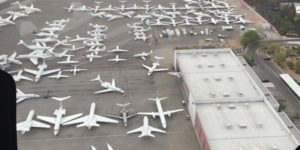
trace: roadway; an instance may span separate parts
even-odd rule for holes
[[[284,83],[278,75],[283,73],[277,65],[272,60],[268,61],[267,61],[262,58],[266,58],[266,54],[259,51],[258,50],[261,44],[266,43],[282,43],[288,41],[292,41],[290,40],[266,40],[268,41],[263,41],[251,44],[251,45],[247,47],[247,51],[246,52],[248,55],[253,56],[255,64],[252,68],[253,69],[260,79],[267,79],[275,86],[273,87],[268,87],[268,88],[274,96],[277,99],[282,98],[287,100],[287,107],[284,111],[290,116],[292,116],[297,112],[299,112],[300,104],[299,98],[294,94],[288,86]],[[299,130],[300,127],[300,122],[295,122],[295,124]]]

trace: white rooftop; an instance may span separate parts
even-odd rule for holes
[[[245,103],[240,103],[206,104],[197,105],[197,114],[201,120],[201,123],[204,130],[208,139],[208,142],[212,150],[231,150],[238,149],[238,146],[244,150],[251,150],[251,148],[256,147],[265,150],[273,150],[271,149],[274,145],[280,150],[293,150],[297,145],[293,138],[289,133],[289,131],[285,125],[281,121],[278,117],[275,112],[268,107],[266,103],[262,102],[249,102]]]
[[[194,99],[197,99],[196,103],[209,103],[227,101],[233,102],[248,101],[263,101],[264,96],[244,67],[230,49],[226,48],[227,49],[204,49],[198,50],[176,51],[177,55],[177,63],[187,85]]]

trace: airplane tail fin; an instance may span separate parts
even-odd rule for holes
[[[157,101],[161,101],[168,98],[166,97],[162,97],[164,98],[155,97],[157,98],[148,98],[148,100],[156,101],[159,100]]]
[[[99,81],[100,83],[104,82],[102,81],[100,75],[98,75],[97,78],[90,80],[93,81]]]
[[[121,107],[125,107],[131,104],[129,103],[121,104],[117,103],[116,105]]]
[[[53,99],[59,101],[63,101],[67,99],[71,98],[71,96],[66,96],[68,97],[50,97]]]

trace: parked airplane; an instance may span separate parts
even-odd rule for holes
[[[75,35],[77,36],[73,39],[69,40],[71,42],[83,41],[87,39],[88,38],[80,37],[79,35]]]
[[[28,131],[30,131],[31,127],[40,128],[50,128],[50,125],[45,124],[37,121],[33,120],[34,114],[35,113],[34,110],[31,110],[28,115],[26,120],[22,122],[17,123],[17,131],[21,131],[22,133],[23,134]]]
[[[79,65],[74,65],[74,68],[72,69],[62,70],[64,71],[73,72],[73,76],[76,76],[76,73],[81,71],[85,71],[88,69],[81,69],[77,67]]]
[[[171,114],[174,113],[179,112],[185,110],[183,109],[179,109],[173,110],[163,111],[161,104],[161,100],[163,100],[167,98],[168,97],[161,98],[158,97],[154,98],[149,98],[149,100],[155,101],[158,112],[143,112],[137,113],[143,115],[148,115],[153,116],[154,119],[157,116],[159,116],[161,123],[163,128],[166,128],[167,127],[166,118],[165,120],[165,115],[169,115],[167,116],[171,117]]]
[[[97,56],[99,52],[102,52],[106,50],[106,47],[104,46],[101,48],[100,49],[98,45],[97,47],[92,47],[88,50],[86,51],[88,52],[92,52],[96,54]]]
[[[28,59],[33,63],[31,64],[38,65],[38,61],[39,57],[41,59],[45,59],[50,57],[54,54],[49,53],[45,53],[42,51],[34,51],[28,54],[18,55],[18,57],[16,58],[23,59]]]
[[[42,76],[54,73],[59,71],[62,69],[57,69],[49,70],[45,71],[45,68],[46,70],[48,66],[46,64],[44,59],[43,64],[39,65],[38,65],[37,69],[38,68],[37,72],[36,70],[27,69],[23,69],[27,72],[35,75],[35,82],[38,82],[40,80],[41,76]]]
[[[156,60],[156,62],[153,62],[151,67],[150,67],[146,65],[142,64],[142,66],[148,70],[147,76],[148,75],[149,76],[154,72],[162,71],[166,71],[169,69],[167,68],[157,68],[160,64],[159,65],[158,59],[164,59],[161,57],[154,56],[154,57]]]
[[[126,61],[128,59],[123,59],[118,57],[120,56],[116,55],[116,57],[112,59],[108,59],[107,61],[114,61],[115,62]]]
[[[129,119],[137,115],[138,114],[129,115],[128,112],[129,114],[129,110],[125,108],[129,105],[131,104],[129,103],[123,104],[119,104],[117,103],[116,105],[122,108],[120,111],[121,116],[109,115],[108,113],[107,116],[119,119],[122,119],[125,127],[127,127],[128,123],[128,119]]]
[[[66,78],[70,77],[66,75],[62,75],[62,71],[59,71],[57,75],[49,76],[47,77],[49,78],[53,78],[59,80],[61,78]]]
[[[16,103],[19,103],[25,100],[32,98],[37,98],[41,96],[34,94],[24,94],[21,90],[17,89],[16,97],[17,99]]]
[[[101,93],[112,92],[116,92],[125,93],[121,88],[117,87],[116,87],[114,78],[113,78],[111,83],[107,82],[103,82],[100,77],[100,75],[98,75],[97,78],[90,80],[93,81],[99,81],[100,85],[105,88],[107,89],[103,90],[102,90],[94,92],[96,94]]]
[[[23,80],[34,81],[30,78],[22,75],[22,74],[24,70],[19,70],[17,75],[13,75],[13,80],[14,78],[15,82],[18,82],[22,80],[23,78]]]
[[[95,54],[93,52],[91,53],[86,55],[86,57],[90,60],[88,61],[92,62],[94,58],[101,58],[102,56]]]
[[[128,50],[120,49],[119,46],[116,46],[116,48],[111,50],[106,51],[109,52],[117,52],[115,53],[122,52],[128,52]]]
[[[108,21],[112,21],[116,19],[123,18],[125,17],[121,15],[104,14],[103,16],[108,19],[106,20]]]
[[[61,125],[67,122],[77,118],[83,115],[82,113],[64,117],[65,113],[66,115],[66,110],[67,109],[63,108],[62,101],[63,101],[70,98],[72,96],[68,96],[66,97],[52,97],[52,99],[59,101],[60,106],[59,107],[59,108],[54,111],[54,115],[57,117],[40,116],[38,114],[37,118],[46,122],[51,123],[49,124],[54,124],[54,135],[57,135],[59,131]]]
[[[57,40],[58,35],[55,34],[55,35],[43,38],[37,38],[33,40],[32,41],[32,42],[47,43],[56,42]],[[48,31],[53,32],[51,30]]]
[[[112,146],[110,144],[106,143],[107,145],[107,149],[109,150],[113,150]],[[98,150],[92,145],[91,144],[91,149],[94,150]]]
[[[14,16],[12,18],[12,20],[16,20],[18,18],[23,17],[27,17],[28,15],[27,14],[22,12],[23,11],[17,12],[11,11],[7,11],[6,14]]]
[[[117,12],[121,15],[129,18],[132,18],[135,13],[134,11],[128,11],[126,12]]]
[[[238,20],[232,23],[241,23],[242,24],[253,23],[253,21],[246,20],[242,17],[237,17],[236,20]]]
[[[73,46],[70,48],[64,48],[64,50],[73,51],[82,50],[80,49],[86,48],[84,46],[80,47],[75,47],[75,45],[71,45]]]
[[[50,32],[46,31],[45,32],[44,31],[34,34],[35,35],[41,37],[47,37],[54,36],[58,36],[58,34],[55,34],[54,31],[48,31]]]
[[[24,9],[24,11],[28,14],[30,14],[36,12],[42,12],[41,9],[37,8],[36,9],[32,3],[31,4],[30,6],[22,5],[21,5],[19,1],[15,1],[17,2],[11,3],[11,5],[15,5],[15,4],[19,5],[19,9]]]
[[[172,75],[178,77],[176,78],[181,78],[181,73],[179,72],[168,72],[169,75]]]
[[[12,17],[12,15],[11,15],[6,18],[5,19],[0,16],[0,24],[16,24],[14,22],[10,20]]]
[[[139,57],[143,60],[146,60],[146,57],[150,55],[151,53],[152,55],[152,50],[148,51],[150,52],[145,52],[145,51],[141,53],[136,54],[132,57]]]
[[[90,107],[90,111],[89,114],[83,117],[78,118],[74,120],[64,123],[62,124],[64,125],[68,125],[82,123],[76,126],[77,127],[81,127],[85,126],[88,127],[89,131],[93,126],[99,127],[100,126],[97,122],[115,123],[119,123],[117,122],[119,121],[111,119],[97,115],[95,113],[96,104],[93,102]]]
[[[22,63],[22,62],[16,59],[17,54],[15,51],[11,56],[5,55],[0,55],[0,62],[1,60],[0,65],[11,64],[11,63],[21,65]]]
[[[147,34],[144,34],[140,35],[136,35],[134,38],[134,40],[142,40],[144,42],[152,37],[152,35],[151,34],[147,36],[145,35]]]
[[[21,45],[31,50],[35,51],[42,50],[46,50],[51,48],[51,47],[44,45],[46,44],[41,44],[38,42],[37,41],[35,45],[30,45],[26,44],[23,40],[20,40],[17,44],[17,45]]]
[[[133,130],[127,132],[127,134],[135,133],[137,132],[141,132],[141,135],[138,136],[139,138],[147,136],[154,137],[156,137],[151,133],[152,131],[155,132],[166,133],[166,132],[157,128],[155,128],[149,125],[149,122],[147,116],[144,116],[143,121],[143,125],[140,127]]]
[[[59,64],[76,64],[80,61],[78,61],[71,60],[71,57],[74,55],[67,55],[67,59],[64,61],[56,62]]]

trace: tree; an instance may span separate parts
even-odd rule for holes
[[[300,74],[300,60],[297,60],[295,64],[295,72],[298,74]]]
[[[277,43],[273,43],[269,44],[263,45],[265,46],[263,47],[267,49],[267,53],[272,54],[279,53],[280,49],[280,45]]]
[[[249,66],[253,66],[255,64],[254,59],[252,56],[248,55],[244,55],[243,57],[245,60],[249,65]]]
[[[274,57],[279,66],[284,67],[284,65],[286,58],[286,54],[283,52],[278,52],[274,54]]]
[[[284,110],[285,108],[286,110],[287,105],[287,101],[284,99],[278,99],[279,106],[278,111],[280,112]]]
[[[287,65],[289,69],[294,70],[295,68],[294,63],[291,61],[287,61]]]
[[[245,33],[244,34],[242,37],[241,42],[244,47],[246,47],[248,44],[259,40],[262,39],[259,34],[255,31],[251,30],[252,31],[248,31]]]

